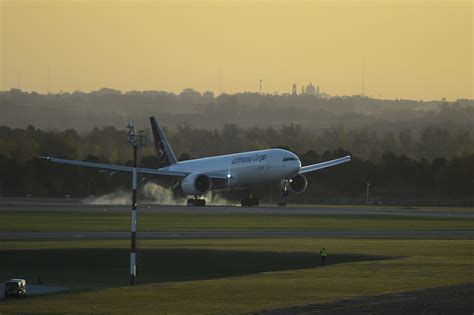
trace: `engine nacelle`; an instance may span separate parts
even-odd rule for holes
[[[208,175],[201,173],[191,173],[183,179],[181,183],[181,187],[184,193],[190,195],[203,195],[207,193],[211,188],[211,179]]]
[[[307,186],[307,180],[305,176],[301,174],[297,174],[295,177],[290,180],[289,186],[292,192],[297,193],[302,193],[306,190]]]

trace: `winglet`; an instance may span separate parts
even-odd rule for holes
[[[150,120],[152,128],[153,135],[157,157],[161,167],[168,166],[177,163],[177,160],[173,150],[165,134],[161,128],[155,117],[150,117]]]

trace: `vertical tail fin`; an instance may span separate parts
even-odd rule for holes
[[[165,167],[177,163],[176,157],[167,139],[165,134],[161,128],[159,124],[154,117],[150,117],[155,147],[156,152],[160,167]]]

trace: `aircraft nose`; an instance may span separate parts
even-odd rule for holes
[[[299,173],[301,167],[301,163],[299,159],[298,158],[295,162],[295,167]]]
[[[296,160],[292,161],[293,162],[292,164],[292,168],[293,170],[296,174],[299,173],[301,167],[301,163],[298,157],[295,155]]]

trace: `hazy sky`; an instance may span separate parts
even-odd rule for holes
[[[1,1],[1,74],[0,89],[19,88],[30,91],[51,92],[80,90],[87,91],[108,87],[124,90],[143,90],[154,89],[178,92],[188,87],[201,91],[209,90],[219,93],[219,67],[222,67],[222,92],[258,91],[259,79],[263,80],[264,92],[289,92],[294,81],[299,87],[311,81],[323,91],[333,95],[349,95],[362,93],[362,65],[365,60],[365,95],[386,98],[439,99],[473,98],[473,2],[439,1],[279,1],[65,1]]]

